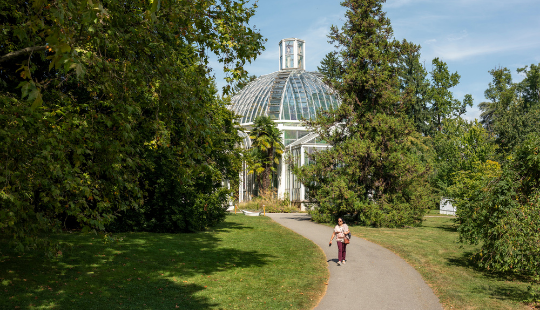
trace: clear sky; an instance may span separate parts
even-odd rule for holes
[[[388,0],[383,6],[391,22],[396,40],[406,39],[421,46],[422,61],[425,63],[427,71],[431,71],[431,60],[437,56],[447,63],[451,72],[458,72],[461,76],[460,84],[452,89],[455,98],[462,100],[465,94],[472,94],[475,106],[467,111],[466,118],[470,119],[479,118],[480,113],[476,106],[480,102],[485,101],[484,92],[491,81],[491,76],[488,71],[497,67],[506,67],[510,69],[515,81],[521,80],[515,69],[528,65],[540,63],[540,0]],[[261,76],[278,70],[278,44],[281,39],[294,37],[306,40],[306,70],[315,71],[326,54],[334,49],[327,37],[331,25],[341,26],[344,22],[345,8],[340,5],[340,1],[326,0],[259,0],[257,12],[251,22],[267,40],[266,49],[257,59],[246,67],[250,74]],[[223,74],[215,70],[218,87],[224,85]],[[211,66],[216,69],[221,67],[214,61]]]

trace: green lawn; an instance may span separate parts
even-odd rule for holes
[[[49,260],[38,254],[18,256],[7,249],[4,242],[0,242],[0,309],[189,309],[312,309],[324,293],[329,274],[324,254],[319,247],[275,223],[267,217],[249,217],[241,215],[228,215],[226,221],[210,231],[191,234],[168,234],[136,233],[118,234],[124,239],[120,242],[106,245],[96,236],[76,233],[58,236],[64,241],[74,245],[73,249],[65,252],[60,259]]]
[[[417,269],[439,298],[445,309],[531,309],[521,302],[526,295],[527,283],[509,277],[499,276],[475,269],[467,257],[475,248],[471,246],[462,246],[456,242],[458,235],[451,217],[426,217],[423,227],[406,229],[395,229],[354,227],[350,229],[353,235],[367,239],[393,251]]]

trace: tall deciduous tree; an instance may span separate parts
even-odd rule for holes
[[[473,172],[478,165],[483,165],[489,160],[495,160],[497,146],[487,131],[479,122],[475,121],[470,122],[459,117],[452,119],[447,119],[443,120],[442,131],[436,133],[432,140],[436,156],[435,159],[435,166],[433,179],[434,187],[440,190],[442,196],[450,197],[448,189],[456,184],[455,174],[459,172]]]
[[[500,169],[481,169],[476,176],[469,173],[460,178],[463,183],[472,185],[457,192],[455,199],[459,237],[462,242],[482,245],[473,257],[480,266],[488,270],[499,272],[509,272],[528,276],[532,276],[533,282],[537,282],[540,274],[540,205],[540,135],[536,132],[526,136],[521,143],[517,145],[507,163]]]
[[[430,111],[431,115],[431,134],[442,130],[442,124],[444,119],[462,116],[466,111],[467,105],[472,107],[473,101],[471,95],[466,95],[462,103],[454,98],[450,89],[459,84],[460,76],[457,72],[451,73],[449,72],[447,64],[438,58],[434,58],[432,62],[433,67],[431,73],[431,89],[430,93],[431,105]]]
[[[412,103],[410,91],[400,91],[400,70],[397,65],[404,55],[417,52],[418,47],[405,41],[401,42],[394,40],[390,21],[382,10],[382,0],[347,0],[341,3],[347,8],[345,25],[340,29],[332,27],[329,37],[340,49],[343,69],[342,81],[332,81],[342,101],[340,108],[323,115],[316,120],[308,122],[332,148],[309,155],[314,164],[296,169],[303,183],[309,190],[310,196],[317,204],[315,219],[325,220],[348,213],[355,214],[360,222],[367,225],[390,226],[419,225],[428,206],[429,188],[427,178],[430,172],[429,149],[424,145],[422,137],[415,129],[405,112]]]
[[[9,236],[20,249],[46,243],[46,234],[67,227],[100,230],[127,209],[159,205],[171,211],[172,227],[188,230],[199,229],[219,218],[225,198],[220,189],[221,180],[238,174],[237,151],[230,147],[236,140],[233,117],[219,100],[210,71],[207,52],[216,53],[233,80],[244,73],[243,64],[258,55],[263,43],[260,33],[246,26],[255,9],[241,0],[204,1],[178,0],[126,1],[73,1],[17,0],[0,2],[1,42],[0,67],[0,155],[2,166],[0,176],[0,229],[5,236]],[[194,224],[186,220],[190,215],[198,222]],[[211,202],[207,207],[202,202],[206,199]],[[170,172],[160,175],[159,170]]]
[[[501,154],[510,154],[525,138],[529,134],[540,131],[540,65],[533,65],[519,68],[518,73],[525,74],[525,78],[521,82],[517,83],[513,82],[510,70],[506,68],[498,68],[490,71],[493,79],[485,93],[485,97],[491,101],[481,103],[480,108],[482,112],[481,117],[482,123],[496,137],[496,141],[500,146]]]

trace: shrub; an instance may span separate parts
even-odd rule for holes
[[[475,244],[482,244],[481,248],[474,256],[479,266],[497,272],[512,272],[538,279],[540,268],[540,191],[539,184],[540,168],[538,150],[540,143],[540,135],[531,135],[515,152],[513,158],[504,166],[500,175],[477,172],[476,177],[463,178],[463,183],[472,184],[468,187],[464,186],[455,193],[459,194],[456,199],[458,228],[460,241]]]
[[[263,211],[263,205],[265,212],[270,213],[291,213],[299,211],[296,207],[290,205],[289,199],[287,194],[283,199],[280,199],[275,191],[268,191],[264,192],[259,196],[250,201],[241,203],[239,206],[240,209],[254,210]]]

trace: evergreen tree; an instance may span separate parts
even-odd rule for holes
[[[427,77],[428,74],[425,68],[420,62],[420,52],[412,52],[403,56],[399,64],[401,71],[400,75],[401,85],[401,90],[405,92],[409,90],[412,96],[411,103],[408,107],[405,112],[411,119],[417,131],[425,135],[429,135],[429,125],[431,117],[429,104],[431,91],[431,85],[429,80]]]
[[[336,52],[329,52],[321,62],[321,66],[317,67],[318,71],[326,77],[329,81],[334,80],[341,80],[342,72],[341,63],[338,57]]]
[[[394,40],[390,21],[382,10],[382,0],[347,0],[341,4],[347,8],[345,24],[341,30],[333,26],[329,36],[332,42],[339,47],[343,70],[342,80],[331,81],[342,101],[342,105],[335,110],[325,113],[317,119],[308,123],[332,148],[309,155],[314,164],[295,169],[317,207],[313,217],[317,220],[326,220],[349,213],[354,214],[359,222],[367,225],[390,226],[419,225],[428,206],[429,188],[427,178],[430,172],[428,149],[405,113],[412,103],[412,89],[401,91],[399,61],[404,55],[417,52],[419,47],[405,41],[401,42]]]

